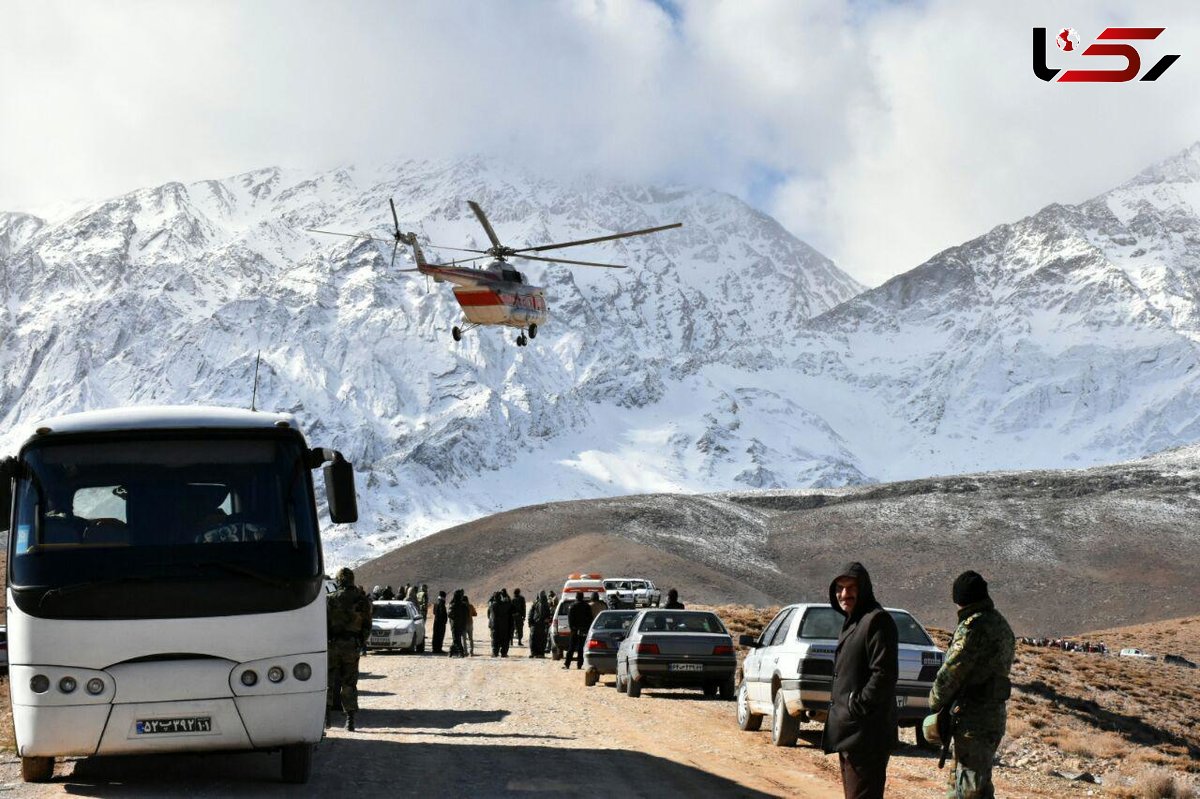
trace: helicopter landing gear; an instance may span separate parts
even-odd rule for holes
[[[458,326],[454,326],[451,331],[452,335],[454,341],[457,342],[461,341],[462,335],[462,330]]]
[[[528,328],[528,338],[532,339],[536,337],[538,328],[536,323],[531,323]]]
[[[521,347],[526,346],[528,341],[524,333],[521,333],[516,339],[516,344]]]

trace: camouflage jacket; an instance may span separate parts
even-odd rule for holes
[[[1006,702],[1010,692],[1009,674],[1015,654],[1015,638],[1007,621],[996,609],[991,598],[963,607],[958,614],[959,623],[954,633],[944,662],[937,674],[930,695],[930,710],[935,713],[951,702],[957,702],[959,724],[969,727],[991,728],[999,725],[999,732],[1003,732]]]
[[[329,640],[359,640],[369,635],[371,629],[372,607],[365,594],[355,586],[350,586],[336,590],[327,597],[327,633]]]

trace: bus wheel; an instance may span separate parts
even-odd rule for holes
[[[294,784],[304,784],[308,782],[311,775],[312,757],[312,744],[296,744],[283,747],[281,760],[282,770],[282,778],[284,782]]]
[[[21,766],[22,778],[24,782],[47,782],[53,777],[54,757],[21,757]]]

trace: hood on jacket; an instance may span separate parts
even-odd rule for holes
[[[869,574],[863,565],[858,562],[853,562],[845,566],[831,581],[828,592],[830,604],[834,610],[843,616],[847,615],[841,608],[837,601],[835,592],[837,580],[846,577],[854,578],[858,585],[858,598],[851,618],[859,618],[867,612],[881,606],[873,593],[873,587]]]

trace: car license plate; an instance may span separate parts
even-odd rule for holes
[[[213,731],[211,717],[185,717],[182,718],[136,720],[136,731],[138,735],[184,733],[207,733]]]
[[[898,708],[905,707],[907,703],[907,696],[896,696],[896,704]]]
[[[385,645],[389,643],[389,639],[386,637],[373,637],[369,639],[369,644],[380,645]]]
[[[703,671],[704,667],[703,664],[697,663],[672,663],[668,665],[668,671]]]

